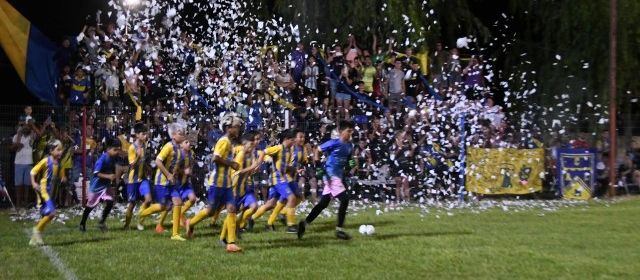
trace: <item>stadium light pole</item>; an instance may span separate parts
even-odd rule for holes
[[[613,197],[615,194],[615,186],[617,182],[616,177],[617,137],[617,132],[616,128],[617,124],[616,95],[617,88],[616,81],[616,70],[617,66],[616,62],[617,58],[617,0],[610,0],[610,30],[609,75],[609,154],[609,176],[610,180],[609,185],[609,197]]]

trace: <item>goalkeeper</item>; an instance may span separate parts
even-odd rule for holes
[[[339,127],[339,138],[330,140],[320,145],[314,154],[314,161],[319,162],[319,153],[321,152],[328,156],[325,165],[324,187],[321,198],[318,204],[314,207],[305,220],[301,221],[298,226],[298,238],[302,238],[305,232],[307,225],[314,221],[317,217],[329,204],[332,198],[337,198],[340,202],[338,214],[338,221],[336,229],[336,237],[340,239],[347,240],[351,239],[350,235],[343,230],[344,223],[349,200],[348,194],[342,180],[344,170],[347,164],[352,164],[355,162],[351,160],[353,149],[353,145],[351,141],[351,137],[354,129],[353,123],[349,121],[341,121]]]

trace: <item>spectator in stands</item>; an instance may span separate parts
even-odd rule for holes
[[[71,83],[70,93],[69,97],[71,105],[82,105],[87,103],[89,98],[89,94],[91,90],[91,83],[89,79],[86,75],[85,70],[79,67],[75,70],[75,74],[72,78]]]
[[[16,153],[14,163],[14,175],[16,199],[16,207],[22,207],[31,202],[30,196],[31,192],[29,187],[31,182],[30,176],[30,172],[33,165],[33,144],[36,137],[38,137],[32,117],[30,115],[30,110],[28,110],[25,107],[25,113],[29,112],[29,114],[21,117],[19,122],[17,131],[13,138],[12,144],[12,148]]]
[[[402,68],[402,63],[399,59],[394,61],[394,68],[389,71],[388,75],[386,88],[388,104],[390,109],[396,109],[400,108],[400,105],[405,93],[405,85],[404,80],[405,74]]]

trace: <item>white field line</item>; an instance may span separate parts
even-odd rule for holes
[[[77,280],[78,278],[73,271],[68,268],[65,265],[59,257],[56,251],[51,248],[51,247],[47,245],[39,246],[43,253],[48,257],[50,261],[62,275],[63,275],[65,279],[70,280]],[[31,231],[25,228],[25,232],[29,238],[31,236]]]

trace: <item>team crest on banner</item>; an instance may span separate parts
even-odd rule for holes
[[[566,192],[574,188],[577,180],[581,180],[576,184],[583,185],[588,189],[590,194],[595,184],[595,177],[596,154],[594,149],[559,149],[557,153],[558,157],[557,167],[558,169],[558,181],[564,198]]]
[[[542,191],[542,180],[539,174],[544,174],[544,149],[493,149],[471,148],[467,152],[466,188],[471,192],[485,194],[526,194]]]

